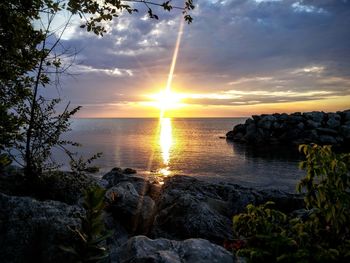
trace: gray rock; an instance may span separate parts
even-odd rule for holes
[[[324,112],[314,111],[312,112],[307,112],[303,114],[306,118],[314,121],[319,123],[323,121],[325,115]]]
[[[328,135],[321,135],[319,138],[320,143],[323,144],[327,144],[332,145],[337,144],[337,140],[332,136]]]
[[[336,130],[328,128],[317,128],[316,130],[318,134],[323,135],[333,135],[335,136],[339,133]]]
[[[126,174],[125,171],[120,168],[116,167],[118,168],[114,168],[108,173],[101,178],[109,182],[108,183],[107,187],[109,188],[118,185],[118,184],[123,182],[127,182],[131,183],[139,194],[140,195],[144,195],[149,193],[149,192],[152,188],[151,182],[145,177],[140,175],[130,174]]]
[[[332,129],[338,129],[341,124],[341,116],[339,114],[333,113],[328,113],[328,117],[327,126],[328,127]]]
[[[251,118],[249,118],[245,121],[245,125],[253,124],[254,122],[255,121]]]
[[[275,200],[277,204],[283,202],[284,209],[289,208],[295,208],[294,201],[288,202],[287,200],[295,199],[296,196],[274,192],[261,192],[227,183],[209,183],[187,176],[175,176],[165,180],[158,204],[158,209],[153,228],[151,233],[153,237],[164,237],[172,239],[201,238],[205,238],[212,242],[220,244],[225,240],[232,240],[232,216],[238,213],[245,211],[247,205],[251,203],[255,204],[265,202],[269,200]]]
[[[255,124],[251,124],[249,125],[248,125],[246,129],[246,133],[244,137],[245,140],[249,142],[252,141],[254,141],[256,136],[257,130],[256,126]]]
[[[341,135],[346,139],[350,139],[350,126],[343,125],[342,127],[341,125],[340,131]]]
[[[279,118],[280,121],[287,121],[289,117],[289,115],[285,113],[282,113]]]
[[[149,196],[143,195],[139,195],[135,188],[133,184],[129,182],[122,182],[117,185],[111,188],[106,192],[106,198],[109,204],[108,207],[108,211],[128,230],[132,233],[147,233],[153,221],[154,214],[155,210],[155,202]]]
[[[153,240],[143,236],[136,236],[130,239],[119,249],[116,258],[111,258],[111,262],[120,263],[143,263],[147,262],[158,263],[230,263],[235,262],[232,254],[223,248],[203,239],[189,239],[182,241],[176,241],[165,239],[157,239]]]
[[[268,129],[270,129],[272,124],[272,122],[267,120],[264,120],[264,118],[260,120],[257,125],[259,128]]]
[[[226,133],[226,139],[232,140],[234,138],[234,134],[233,131],[230,131]]]
[[[344,116],[344,122],[350,121],[350,110],[345,111],[343,112]]]
[[[80,218],[83,214],[83,210],[76,206],[70,206],[64,203],[56,201],[45,201],[41,202],[28,197],[22,197],[8,196],[0,193],[0,234],[1,262],[5,263],[26,262],[64,262],[74,262],[70,256],[58,247],[61,245],[71,245],[76,234],[67,227],[76,228],[80,228],[81,222]]]
[[[303,122],[301,122],[297,124],[297,128],[300,130],[303,130],[305,126]]]
[[[316,122],[312,120],[308,120],[306,121],[306,125],[308,128],[315,129],[321,127],[321,123],[320,122]]]

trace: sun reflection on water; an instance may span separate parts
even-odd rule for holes
[[[170,160],[170,154],[173,143],[172,130],[171,119],[169,118],[160,118],[160,132],[159,143],[160,145],[162,158],[164,167],[160,169],[159,168],[159,173],[164,176],[169,176],[171,173],[169,166]]]

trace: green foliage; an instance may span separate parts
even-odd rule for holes
[[[337,154],[332,152],[330,146],[303,145],[299,148],[306,156],[306,160],[301,163],[301,167],[307,171],[307,175],[298,184],[298,191],[304,191],[306,210],[303,217],[293,217],[271,208],[272,202],[259,206],[247,205],[247,213],[236,215],[233,220],[236,242],[241,242],[239,247],[233,245],[234,251],[237,255],[244,256],[251,262],[349,262],[350,258],[350,186],[349,182],[350,154]]]
[[[98,153],[94,155],[86,160],[82,157],[77,158],[79,159],[75,159],[70,153],[71,159],[70,163],[71,169],[75,174],[79,174],[84,172],[95,173],[99,171],[99,168],[96,166],[91,166],[90,164],[95,160],[101,157],[102,155],[102,153]]]
[[[84,192],[84,199],[83,206],[86,211],[86,215],[82,219],[82,225],[81,229],[75,229],[73,230],[79,240],[72,246],[64,246],[60,247],[65,251],[68,252],[74,256],[77,262],[87,262],[91,263],[96,262],[101,262],[108,257],[108,252],[104,246],[107,238],[111,236],[110,232],[106,231],[103,219],[103,211],[105,207],[104,198],[106,189],[96,186],[89,189]]]

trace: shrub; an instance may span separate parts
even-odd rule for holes
[[[300,182],[297,187],[299,192],[304,192],[305,196],[304,201],[307,209],[302,217],[294,217],[270,208],[274,204],[270,201],[264,205],[257,206],[247,205],[247,212],[233,217],[233,225],[234,235],[238,239],[234,242],[241,242],[242,246],[234,247],[234,253],[239,256],[244,256],[250,262],[349,262],[350,256],[350,154],[337,154],[331,151],[331,146],[303,145],[299,148],[306,156],[306,160],[300,163],[300,167],[306,170],[307,174]]]
[[[83,206],[86,211],[86,215],[82,219],[82,225],[81,229],[72,229],[76,234],[78,238],[77,242],[73,246],[61,247],[64,251],[71,253],[76,258],[76,262],[91,262],[89,263],[101,262],[108,258],[108,252],[104,246],[107,238],[111,236],[110,232],[106,231],[103,219],[103,211],[105,207],[104,198],[106,189],[96,186],[88,189],[84,192],[84,201]]]

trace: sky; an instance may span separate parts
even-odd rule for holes
[[[321,110],[326,111],[346,110],[350,108],[350,1],[342,0],[229,0],[222,1],[210,0],[194,0],[196,7],[191,14],[194,19],[192,24],[184,25],[171,87],[172,108],[167,109],[167,115],[173,117],[234,117],[265,113]],[[103,37],[98,37],[79,28],[80,22],[75,20],[65,33],[62,43],[65,47],[78,52],[70,71],[71,75],[61,77],[61,85],[58,91],[61,97],[72,104],[83,106],[78,117],[159,117],[160,110],[155,100],[156,94],[165,89],[182,18],[181,11],[165,12],[155,7],[154,12],[159,16],[159,20],[148,19],[140,6],[140,13],[132,15],[124,14],[106,26],[108,31]],[[174,0],[173,5],[182,5],[182,0]]]

